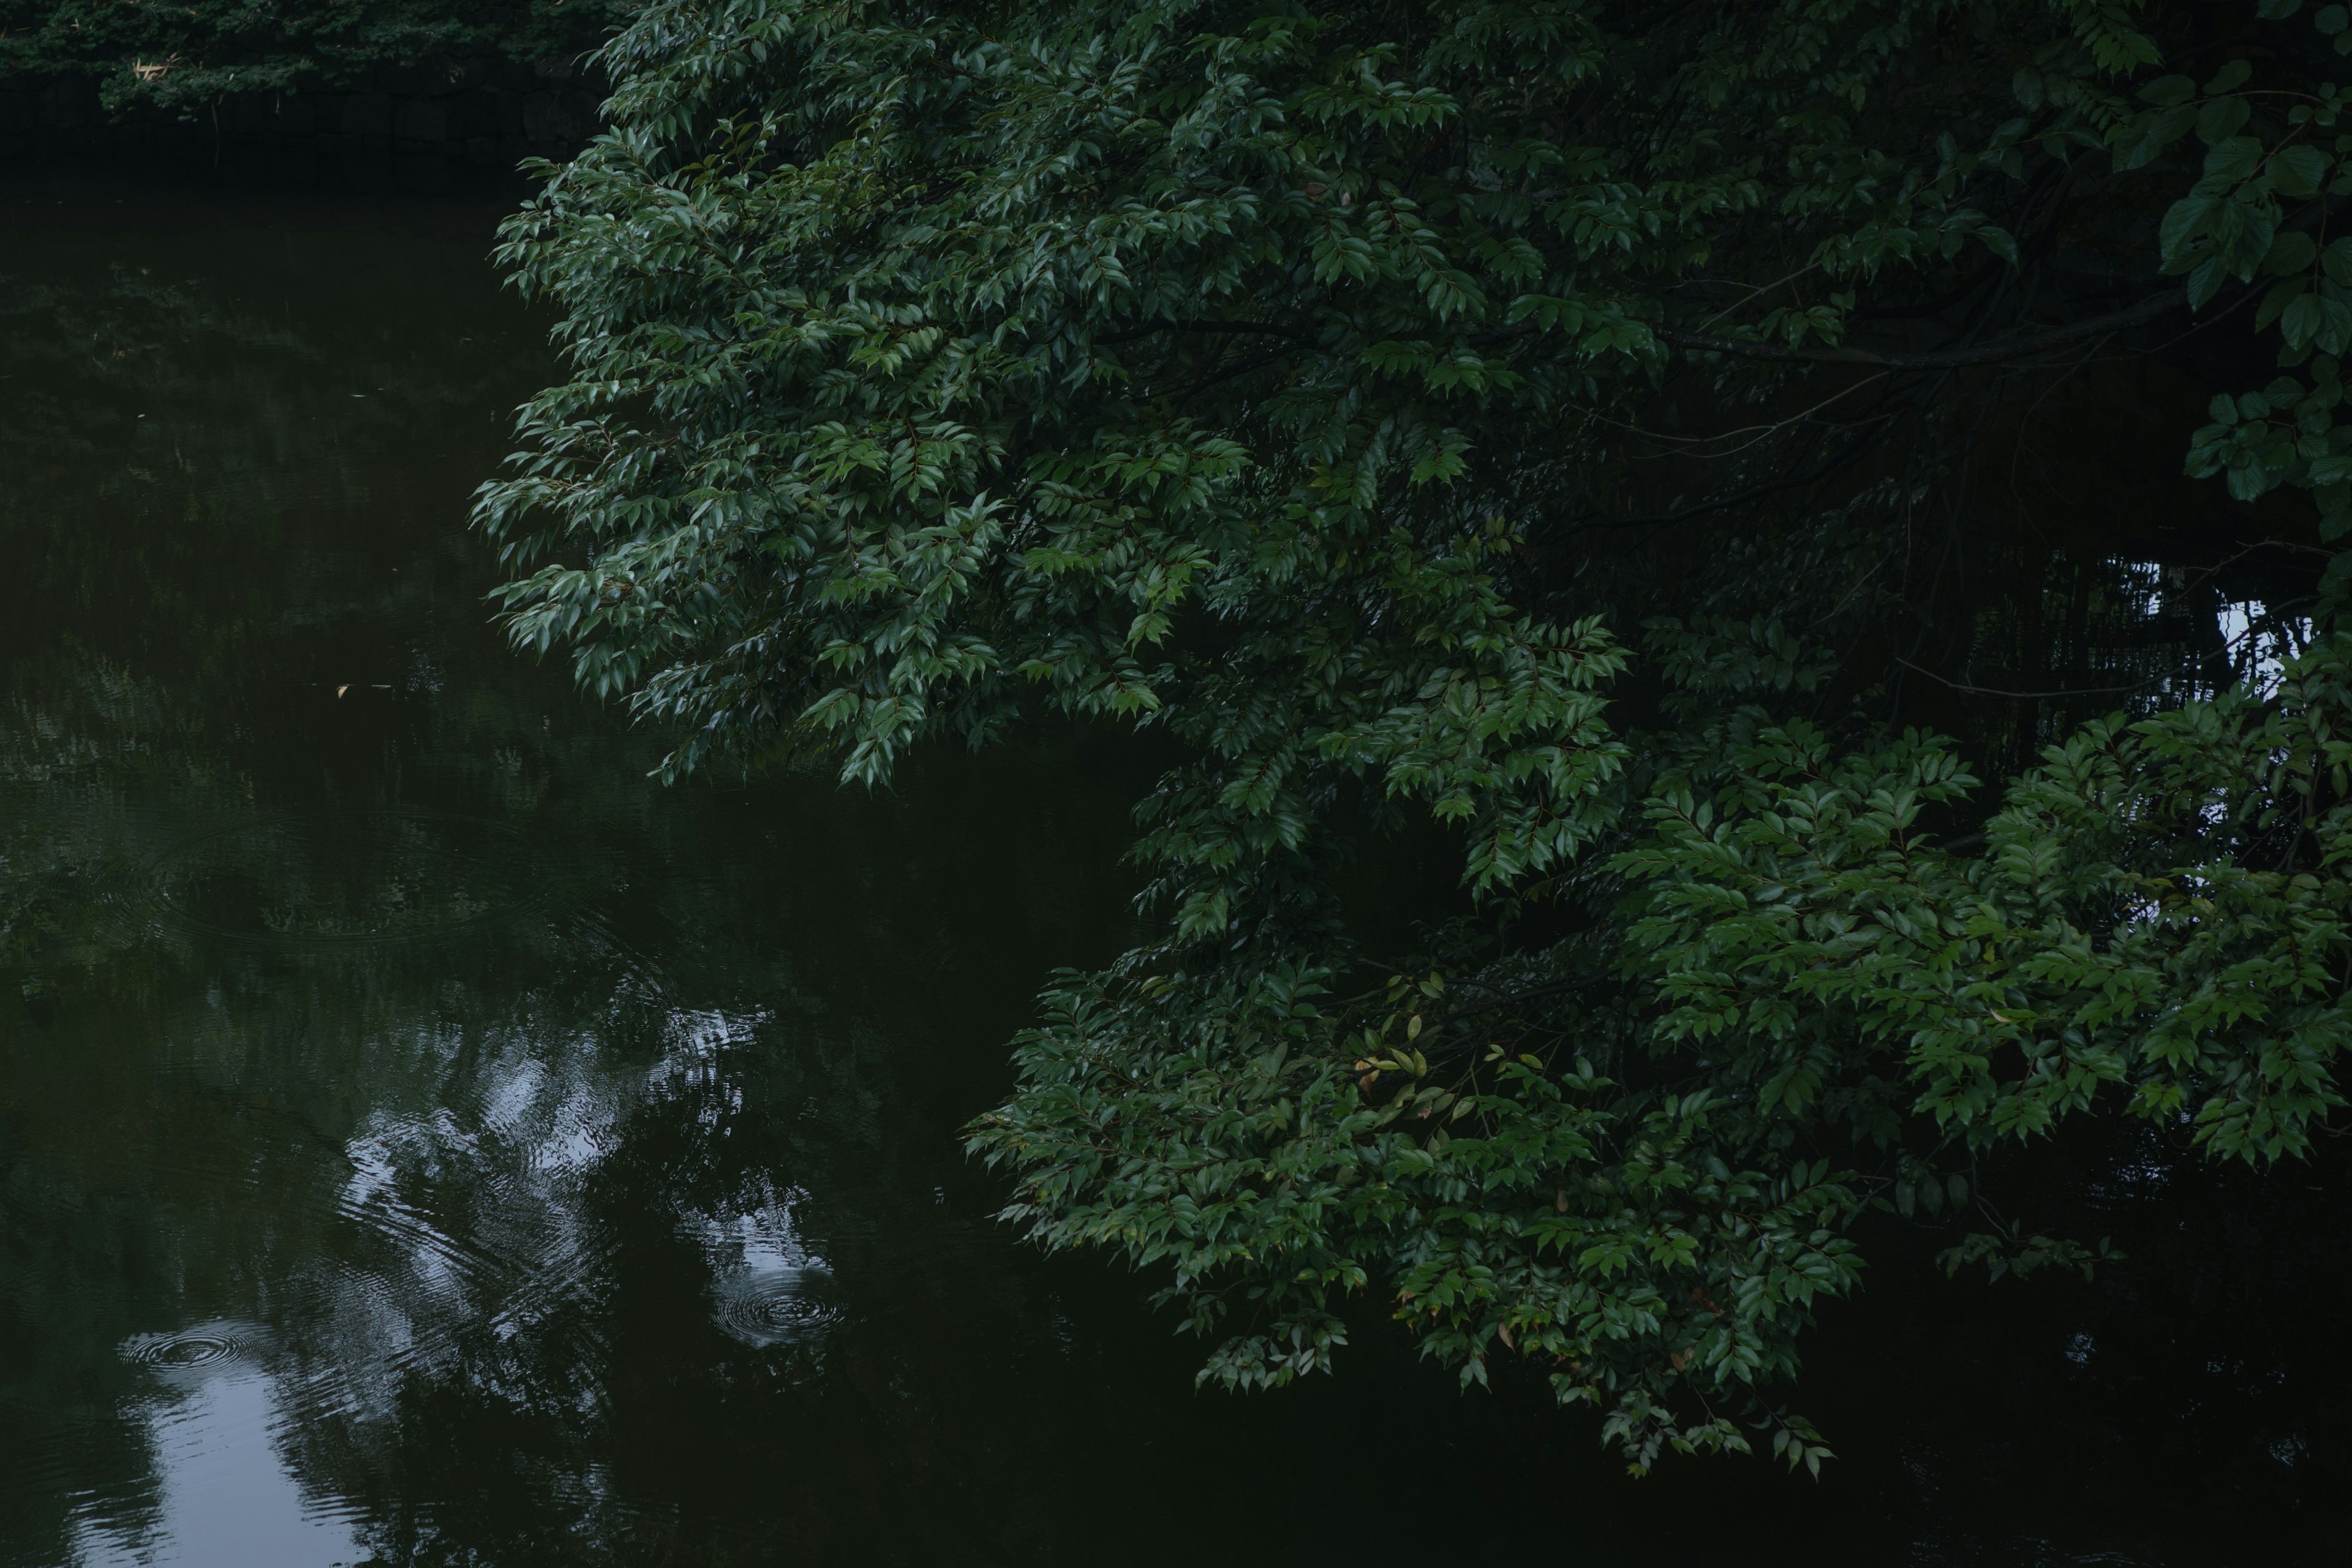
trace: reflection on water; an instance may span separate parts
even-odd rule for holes
[[[980,763],[942,758],[876,799],[802,779],[662,792],[643,778],[659,749],[503,647],[481,622],[490,565],[460,526],[467,493],[505,451],[507,410],[550,372],[541,324],[499,292],[482,260],[493,213],[174,193],[83,173],[0,179],[0,1568],[111,1563],[407,1564],[1318,1563],[1502,1552],[1566,1562],[2208,1562],[2213,1539],[2263,1539],[2273,1561],[2324,1560],[2352,1473],[2341,1349],[2295,1330],[2347,1284],[2344,1184],[2326,1168],[2267,1185],[2193,1181],[2163,1142],[2068,1153],[2045,1184],[2157,1262],[2107,1288],[1930,1289],[1900,1248],[1820,1356],[1807,1400],[1848,1455],[1818,1489],[1742,1466],[1690,1466],[1634,1488],[1531,1385],[1464,1400],[1366,1322],[1341,1379],[1265,1401],[1193,1394],[1192,1358],[1125,1276],[1030,1257],[988,1218],[1002,1189],[960,1157],[953,1131],[1004,1087],[1003,1044],[1051,965],[1098,962],[1121,944],[1126,795],[1139,763],[1085,738],[1047,734]]]
[[[537,871],[528,863],[529,840],[505,823],[406,810],[257,822],[222,830],[173,848],[151,871],[149,893],[167,914],[211,934],[277,941],[391,941],[444,935],[519,910],[555,871]]]
[[[507,410],[549,371],[541,328],[500,297],[482,258],[492,213],[275,205],[80,179],[16,186],[0,269],[0,449],[7,684],[0,714],[0,953],[9,980],[0,1137],[0,1300],[14,1355],[0,1364],[0,1562],[566,1561],[765,1531],[774,1501],[754,1488],[685,1523],[645,1455],[719,1483],[704,1457],[795,1426],[776,1361],[900,1297],[898,1272],[984,1258],[961,1285],[978,1302],[1027,1270],[986,1231],[984,1192],[954,1158],[951,1131],[1003,1070],[982,1046],[1012,1026],[1048,954],[1097,958],[1121,919],[1117,795],[1033,788],[1042,769],[963,773],[922,798],[840,803],[821,784],[665,794],[645,782],[649,745],[508,653],[482,624],[487,564],[461,527],[467,494],[502,454]],[[858,1286],[837,1289],[821,1254],[845,1244],[864,1256]]]
[[[89,1499],[77,1520],[73,1551],[90,1568],[170,1563],[194,1568],[265,1563],[349,1564],[362,1559],[346,1507],[310,1500],[288,1469],[274,1443],[279,1412],[262,1363],[268,1331],[251,1323],[204,1323],[178,1334],[137,1336],[123,1347],[124,1357],[152,1370],[156,1392],[145,1411],[152,1443],[156,1490],[140,1508],[122,1510]]]
[[[715,1321],[730,1334],[753,1347],[821,1342],[835,1314],[825,1300],[832,1270],[793,1229],[790,1195],[758,1211],[738,1216],[732,1224],[710,1223],[708,1232],[714,1268]]]

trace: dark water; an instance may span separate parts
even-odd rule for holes
[[[1002,1187],[959,1155],[953,1131],[1004,1088],[1003,1043],[1050,967],[1105,959],[1126,930],[1125,805],[1141,765],[1108,738],[1043,734],[981,761],[933,758],[880,799],[803,779],[664,791],[643,779],[657,746],[505,649],[483,621],[491,563],[462,527],[467,494],[507,449],[508,410],[551,371],[544,326],[499,292],[484,258],[495,210],[143,185],[119,174],[36,169],[0,179],[0,1566],[83,1564],[1348,1563],[1431,1557],[1572,1563],[2338,1562],[2347,1548],[2347,1184],[2334,1158],[2282,1177],[2211,1176],[2165,1145],[2080,1148],[2043,1163],[2026,1194],[2126,1239],[2137,1262],[2109,1283],[1942,1287],[1916,1247],[1888,1244],[1871,1292],[1832,1314],[1804,1402],[1843,1455],[1819,1486],[1748,1461],[1690,1462],[1635,1485],[1531,1388],[1465,1397],[1368,1321],[1340,1378],[1267,1400],[1192,1393],[1194,1354],[1114,1268],[1032,1257],[988,1219]]]

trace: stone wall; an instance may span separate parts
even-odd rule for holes
[[[236,95],[199,109],[190,120],[147,111],[110,118],[90,78],[0,83],[0,158],[87,153],[223,152],[229,149],[324,157],[425,155],[508,167],[526,156],[568,157],[596,130],[604,85],[563,59],[529,65],[479,60],[381,68],[350,89]]]

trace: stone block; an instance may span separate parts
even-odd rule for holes
[[[375,139],[387,139],[392,135],[394,101],[389,94],[376,91],[352,94],[344,100],[341,128],[344,135]]]
[[[103,112],[95,83],[80,78],[64,78],[49,83],[40,95],[39,118],[43,125],[68,130],[91,128],[102,123]]]
[[[530,141],[538,142],[558,142],[568,138],[569,117],[564,112],[560,95],[552,91],[541,91],[527,95],[523,101],[523,132]]]
[[[420,67],[393,65],[381,67],[373,73],[375,87],[397,99],[425,95],[435,90],[437,78],[446,78],[446,72],[435,72]]]
[[[448,137],[450,115],[446,101],[436,98],[416,97],[399,100],[393,116],[393,134],[399,142],[438,144]]]
[[[451,140],[469,141],[492,134],[498,124],[498,100],[493,93],[479,89],[469,89],[446,100],[448,106],[448,135]]]
[[[446,158],[435,154],[401,154],[392,160],[394,182],[403,193],[416,195],[438,195],[446,194],[450,182]]]

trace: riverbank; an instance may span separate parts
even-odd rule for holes
[[[413,188],[438,188],[435,164],[461,163],[508,169],[528,157],[566,158],[596,132],[604,89],[601,77],[570,59],[553,58],[530,63],[481,59],[381,67],[344,88],[227,95],[190,116],[152,109],[110,114],[93,76],[0,81],[0,160],[36,160],[93,156],[199,158],[255,172],[275,183],[341,184],[350,167],[405,169],[399,183]]]

